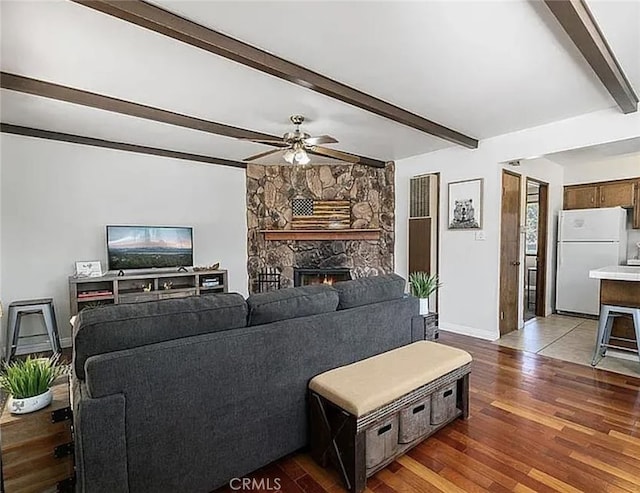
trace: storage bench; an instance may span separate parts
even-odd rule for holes
[[[365,489],[366,479],[433,433],[458,417],[469,418],[469,379],[471,356],[465,351],[432,342],[420,341],[316,376],[309,382],[311,450],[313,458],[324,467],[332,463],[341,475],[347,488],[353,493],[359,493]]]

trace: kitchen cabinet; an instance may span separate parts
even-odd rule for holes
[[[598,207],[614,207],[618,206],[628,208],[632,208],[635,203],[635,191],[637,183],[632,181],[623,181],[619,182],[613,182],[602,184],[598,186],[599,193],[598,200]]]
[[[584,186],[575,186],[565,187],[564,196],[564,209],[578,209],[593,208],[597,207],[598,187],[595,185],[588,185]]]
[[[635,178],[623,180],[589,183],[566,186],[564,188],[564,210],[576,209],[595,208],[622,207],[628,209],[632,209],[632,220],[633,228],[640,229],[640,178]]]

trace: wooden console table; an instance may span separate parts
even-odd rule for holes
[[[76,315],[82,308],[105,304],[114,304],[133,303],[200,295],[210,293],[220,293],[228,291],[228,278],[226,270],[202,270],[204,271],[172,272],[159,272],[118,275],[110,274],[100,277],[69,277],[70,305],[71,315]]]

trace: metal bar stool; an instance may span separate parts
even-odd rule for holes
[[[600,359],[605,356],[607,349],[610,348],[627,351],[637,352],[640,359],[640,308],[634,307],[628,307],[603,304],[601,308],[597,336],[596,347],[592,361],[592,366],[596,366]],[[630,315],[632,316],[636,337],[636,341],[630,339],[615,337],[612,339],[628,342],[636,342],[636,349],[610,344],[613,323],[615,318],[623,315]]]
[[[8,314],[7,341],[6,359],[9,361],[15,356],[20,336],[20,328],[23,315],[39,314],[42,315],[53,353],[60,353],[61,349],[53,302],[51,298],[45,299],[25,300],[12,302],[9,306]]]

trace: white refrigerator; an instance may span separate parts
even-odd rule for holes
[[[607,266],[623,264],[626,258],[627,239],[626,222],[627,211],[621,207],[610,208],[586,209],[561,211],[559,215],[556,290],[556,311],[595,315],[599,315],[599,280],[589,278],[589,271]]]

